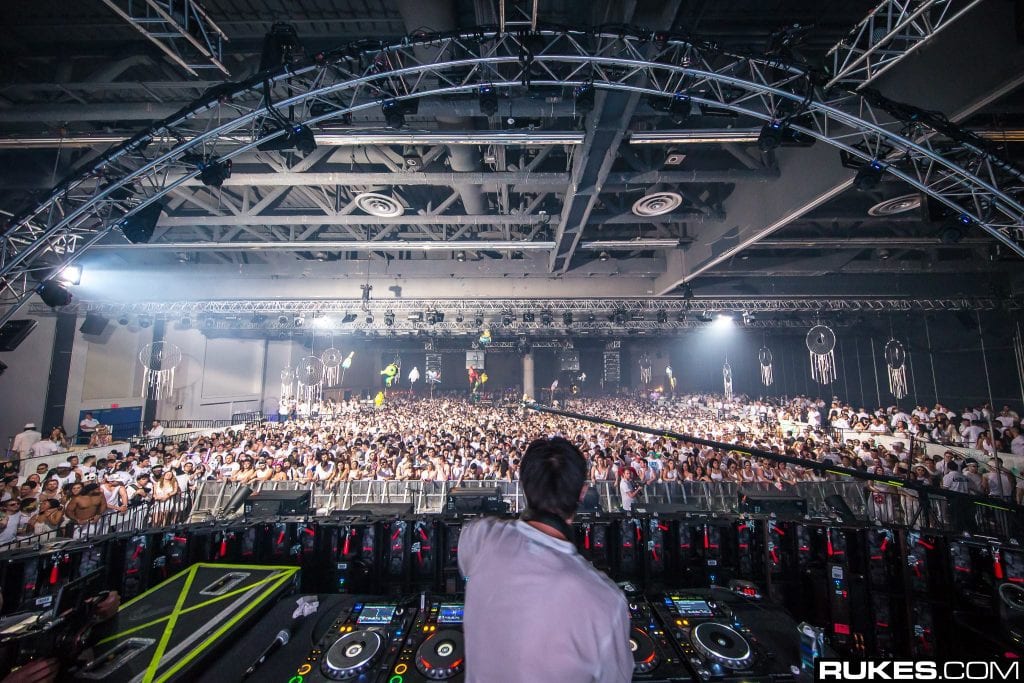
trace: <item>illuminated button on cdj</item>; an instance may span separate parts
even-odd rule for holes
[[[403,663],[399,663],[394,669],[394,673],[400,675],[405,674],[408,669],[407,665]]]
[[[304,676],[310,672],[312,668],[310,664],[306,663],[299,667],[297,672],[300,676]]]

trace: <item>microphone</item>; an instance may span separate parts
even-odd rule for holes
[[[276,634],[274,639],[270,644],[248,668],[244,671],[243,679],[253,674],[255,670],[259,667],[274,653],[289,642],[291,635],[288,629],[283,629]]]

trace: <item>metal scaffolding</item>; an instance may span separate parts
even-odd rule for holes
[[[954,22],[982,0],[884,0],[842,40],[828,52],[832,68],[826,88],[837,86],[859,89],[869,84],[940,31]]]
[[[226,34],[213,22],[200,3],[189,0],[102,0],[108,7],[153,43],[173,61],[194,77],[199,77],[199,70],[217,69],[225,75],[231,75],[222,61],[223,43],[228,41]]]
[[[396,106],[428,96],[473,95],[484,83],[506,93],[529,87],[588,88],[635,97],[667,98],[733,111],[829,144],[862,162],[877,162],[889,173],[928,195],[1024,257],[1024,208],[1012,189],[1020,184],[1020,172],[964,138],[951,140],[945,135],[917,136],[920,126],[894,116],[893,111],[854,92],[820,93],[808,71],[778,61],[730,53],[663,34],[554,30],[509,34],[481,29],[457,34],[427,35],[392,45],[360,43],[318,56],[308,63],[266,74],[266,83],[278,108],[295,112],[295,122],[310,126],[393,101]],[[39,282],[50,279],[130,216],[196,177],[289,132],[269,113],[262,80],[228,85],[104,155],[90,167],[55,188],[42,203],[9,223],[0,243],[0,324],[28,301]],[[579,240],[579,226],[552,221],[555,247],[551,269],[563,273]],[[540,211],[515,218],[530,223]]]

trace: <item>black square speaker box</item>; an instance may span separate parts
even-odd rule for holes
[[[108,324],[108,319],[100,315],[89,313],[86,316],[79,329],[82,334],[93,335],[102,335]]]
[[[5,352],[14,351],[24,340],[38,324],[36,320],[24,319],[19,319],[15,320],[10,320],[0,327],[0,352]]]

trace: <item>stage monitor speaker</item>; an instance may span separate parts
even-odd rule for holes
[[[356,503],[342,513],[349,515],[360,515],[378,517],[395,517],[412,515],[414,511],[414,507],[412,502],[405,503]]]
[[[306,490],[304,491],[261,491],[254,494],[245,501],[245,513],[247,517],[268,517],[290,515],[306,515],[309,511],[311,492]]]
[[[153,202],[122,221],[120,227],[123,234],[132,244],[148,243],[152,236],[161,213],[164,208],[162,202]]]
[[[24,319],[18,319],[14,320],[10,320],[0,327],[0,352],[7,352],[14,351],[32,331],[38,324],[36,320]]]
[[[595,487],[589,486],[583,498],[580,502],[577,509],[577,513],[598,513],[603,511],[601,507],[600,495]]]
[[[445,509],[446,514],[505,514],[509,512],[510,505],[503,500],[500,488],[486,489],[455,487],[448,492]]]
[[[825,497],[825,502],[829,507],[832,512],[838,514],[844,523],[854,523],[857,521],[855,516],[848,504],[839,494],[832,494]]]
[[[698,503],[646,503],[638,501],[633,504],[633,512],[640,514],[655,514],[664,515],[694,513],[709,512],[708,506]]]
[[[740,511],[762,514],[773,514],[804,517],[807,512],[807,502],[805,498],[799,496],[764,490],[741,489],[739,496]]]
[[[85,318],[79,329],[82,334],[91,335],[102,335],[109,323],[108,319],[100,315],[88,313]]]

